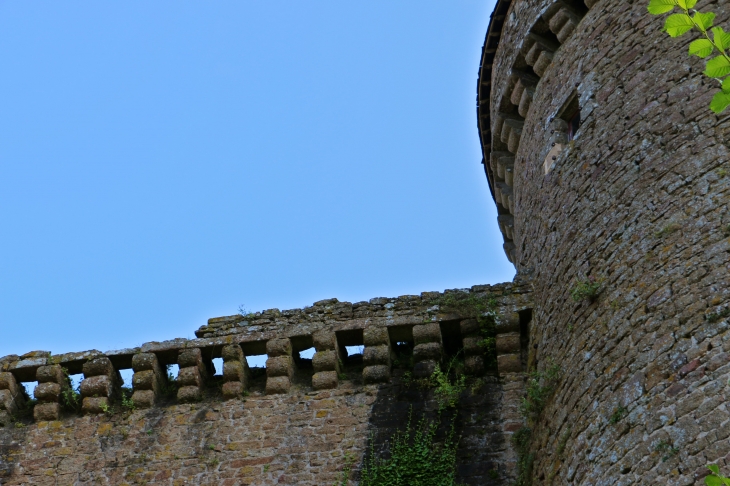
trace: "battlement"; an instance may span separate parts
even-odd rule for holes
[[[362,384],[384,383],[390,381],[393,362],[405,351],[412,360],[412,371],[415,377],[428,377],[443,357],[464,353],[465,373],[478,377],[487,373],[509,373],[522,371],[521,329],[530,310],[529,283],[507,283],[389,298],[377,298],[353,304],[335,299],[322,300],[307,308],[281,311],[274,309],[249,314],[212,318],[196,332],[197,339],[178,339],[146,343],[138,347],[104,352],[93,350],[61,354],[39,351],[0,358],[0,412],[8,416],[23,408],[28,398],[19,384],[36,381],[34,415],[35,420],[55,420],[60,417],[62,392],[70,386],[68,375],[83,373],[80,389],[83,413],[100,415],[122,396],[120,370],[133,369],[132,398],[137,408],[150,408],[157,404],[169,379],[165,370],[168,365],[179,365],[176,381],[178,403],[200,401],[206,383],[214,379],[213,359],[223,358],[222,393],[225,399],[240,397],[250,388],[251,372],[245,357],[266,355],[264,394],[289,393],[295,373],[304,374],[304,386],[316,390],[337,389],[346,369],[361,368]],[[487,311],[487,301],[496,318],[496,360],[485,360],[485,351],[479,344],[483,336],[476,319]],[[364,352],[351,355],[346,348],[360,345]],[[300,352],[311,349],[315,351],[311,358],[300,357]]]

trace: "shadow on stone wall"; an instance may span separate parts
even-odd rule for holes
[[[413,384],[406,386],[403,379],[403,371],[395,370],[392,384],[379,389],[369,422],[369,434],[372,442],[368,444],[368,455],[371,443],[377,455],[382,455],[387,449],[386,444],[397,430],[404,430],[412,412],[411,424],[415,425],[424,416],[430,420],[440,420],[440,425],[437,434],[437,440],[443,440],[448,433],[452,420],[455,420],[455,436],[460,437],[457,455],[457,484],[478,485],[506,485],[503,458],[505,446],[500,423],[502,388],[496,377],[489,376],[467,382],[467,390],[462,394],[457,408],[444,410],[439,418],[438,406],[432,389],[426,389]]]

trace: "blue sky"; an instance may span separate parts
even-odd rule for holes
[[[190,337],[210,317],[235,314],[240,304],[250,311],[301,307],[331,296],[350,301],[512,280],[514,270],[503,255],[494,207],[480,161],[475,109],[476,71],[493,1],[264,2],[240,1],[195,2],[158,0],[154,2],[0,2],[0,207],[0,330],[0,356],[42,349],[57,352],[117,349],[177,337]]]

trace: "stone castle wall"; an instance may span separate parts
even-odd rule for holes
[[[610,1],[563,2],[514,0],[500,2],[485,49],[480,88],[480,125],[487,173],[500,211],[500,226],[505,236],[505,249],[520,273],[532,275],[535,311],[530,331],[530,368],[541,370],[556,362],[563,371],[558,387],[532,431],[532,451],[536,454],[532,474],[534,484],[574,485],[702,484],[708,463],[730,466],[730,333],[728,329],[730,310],[730,200],[729,115],[715,115],[707,108],[717,86],[701,74],[705,63],[687,55],[688,38],[671,39],[661,31],[664,18],[649,15],[646,1]],[[598,299],[575,302],[569,294],[576,284],[591,278],[601,284]],[[730,29],[730,9],[725,2],[698,2],[697,9],[718,12],[716,24]],[[572,98],[580,108],[581,125],[573,141],[568,140],[565,115]]]
[[[459,481],[468,484],[503,484],[514,469],[515,456],[508,435],[521,425],[517,411],[525,356],[520,335],[532,315],[528,283],[518,283],[373,300],[354,304],[330,299],[299,310],[266,312],[212,319],[195,333],[199,338],[147,343],[137,348],[106,352],[90,351],[57,355],[39,351],[0,358],[0,485],[132,484],[299,485],[340,484],[344,467],[351,463],[355,480],[372,435],[377,449],[412,416],[437,418],[433,391],[409,385],[409,377],[428,377],[436,365],[458,354],[470,379],[457,409],[443,415],[442,435],[453,418],[459,437]],[[476,343],[481,339],[474,314],[447,302],[492,297],[497,301],[497,369]],[[63,395],[69,388],[68,374],[83,373],[81,411],[63,410]],[[130,394],[123,391],[119,370],[133,369],[133,411],[123,407]],[[248,368],[246,356],[267,354],[266,369]],[[38,403],[30,403],[21,383],[38,381],[34,393]],[[166,367],[175,363],[180,367],[174,384],[168,379]],[[215,376],[212,359],[223,358],[223,374]],[[362,354],[348,355],[346,346],[365,346]],[[314,347],[316,352],[311,359],[302,358],[298,352]]]

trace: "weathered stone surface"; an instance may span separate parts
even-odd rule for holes
[[[159,384],[160,378],[158,373],[150,369],[148,369],[141,371],[134,372],[132,382],[134,390],[151,390],[157,392],[159,391]]]
[[[153,353],[138,353],[133,356],[132,361],[132,367],[135,372],[147,371],[148,370],[153,372],[159,370],[159,362],[157,356]]]
[[[442,357],[443,352],[443,348],[441,344],[436,342],[432,342],[430,343],[419,344],[414,347],[413,354],[413,358],[415,362],[430,360],[440,361]]]
[[[432,323],[417,325],[413,327],[413,335],[415,345],[430,343],[441,343],[442,339],[440,327],[439,323],[436,322]]]
[[[197,348],[191,348],[189,349],[184,349],[179,351],[178,358],[178,364],[180,368],[195,367],[201,367],[203,366],[201,349]]]
[[[177,380],[178,385],[184,387],[190,386],[199,387],[202,385],[202,380],[200,370],[197,366],[191,366],[184,368],[179,368]]]
[[[136,408],[150,408],[155,406],[157,401],[157,394],[152,390],[134,390],[131,398]]]
[[[38,400],[42,402],[58,402],[62,389],[58,383],[47,382],[38,384],[34,390],[34,397]]]
[[[291,382],[289,376],[273,376],[267,377],[266,384],[266,394],[270,395],[274,394],[278,394],[287,393],[291,386]]]
[[[390,367],[382,365],[378,365],[374,366],[368,366],[363,369],[363,380],[366,384],[379,383],[384,383],[389,381],[391,376],[390,371]]]
[[[224,346],[222,350],[222,357],[224,361],[231,361],[244,362],[244,355],[240,345],[236,344]]]
[[[497,363],[500,374],[505,373],[517,373],[522,371],[521,359],[519,354],[507,354],[503,355],[497,355]]]
[[[83,364],[83,373],[85,377],[102,376],[100,375],[112,376],[115,371],[111,362],[108,357],[98,357],[100,358],[95,358]]]
[[[240,361],[225,361],[223,364],[223,379],[227,382],[235,381],[245,383],[245,369],[244,364]]]
[[[321,351],[316,352],[313,357],[312,364],[315,371],[339,371],[339,360],[337,351],[333,350]]]
[[[462,336],[468,336],[473,335],[479,333],[480,329],[477,319],[466,319],[461,321],[460,322],[460,329]]]
[[[484,354],[484,349],[481,344],[484,338],[480,337],[468,337],[463,339],[463,344],[464,354],[468,356],[479,355]]]
[[[363,330],[363,335],[364,343],[365,347],[377,346],[382,345],[390,345],[390,339],[387,327],[374,327],[368,327]]]
[[[273,377],[286,376],[290,378],[293,376],[294,370],[294,365],[292,357],[289,355],[280,355],[282,356],[269,357],[266,362],[266,373],[267,377]]]
[[[57,420],[60,415],[60,404],[56,402],[50,402],[48,403],[40,403],[35,405],[33,411],[34,420],[39,421],[48,421]],[[58,386],[58,384],[52,383],[47,383],[50,385],[54,385]]]
[[[96,376],[91,376],[81,381],[80,388],[80,392],[83,397],[111,397],[114,391],[113,388],[114,382],[108,375],[98,375]]]
[[[313,375],[312,380],[312,386],[315,390],[319,390],[337,388],[339,382],[338,377],[338,373],[335,371],[319,371]]]
[[[336,341],[336,337],[335,333],[328,330],[324,330],[313,333],[313,345],[317,351],[335,350],[337,345]]]
[[[83,398],[82,405],[82,412],[90,414],[99,414],[104,413],[109,410],[111,406],[110,401],[108,397],[87,397],[89,396]]]
[[[485,373],[485,369],[484,360],[483,356],[477,355],[470,356],[466,356],[464,359],[464,367],[465,373],[469,375],[480,376]]]
[[[13,396],[19,392],[19,386],[15,378],[12,373],[6,372],[0,372],[0,390],[9,390]]]
[[[223,384],[222,390],[223,398],[228,399],[237,398],[242,396],[245,390],[243,382],[237,381],[230,381]]]
[[[180,403],[192,403],[200,401],[202,397],[202,393],[199,386],[182,386],[178,389],[177,398]]]
[[[365,366],[380,365],[384,365],[390,367],[391,363],[391,350],[389,344],[366,346],[363,355],[363,362]]]
[[[266,346],[266,350],[269,357],[291,356],[292,352],[291,340],[284,338],[281,339],[272,339],[267,342]]]
[[[419,362],[415,363],[413,371],[413,375],[417,378],[426,378],[430,377],[433,373],[436,367],[437,363],[435,360],[424,360]]]
[[[519,353],[520,347],[520,333],[509,333],[507,334],[498,334],[496,337],[496,350],[498,354],[502,354]]]
[[[43,366],[39,367],[36,371],[36,378],[39,383],[44,383],[51,382],[60,384],[64,384],[68,381],[60,365],[50,365],[48,366]]]

